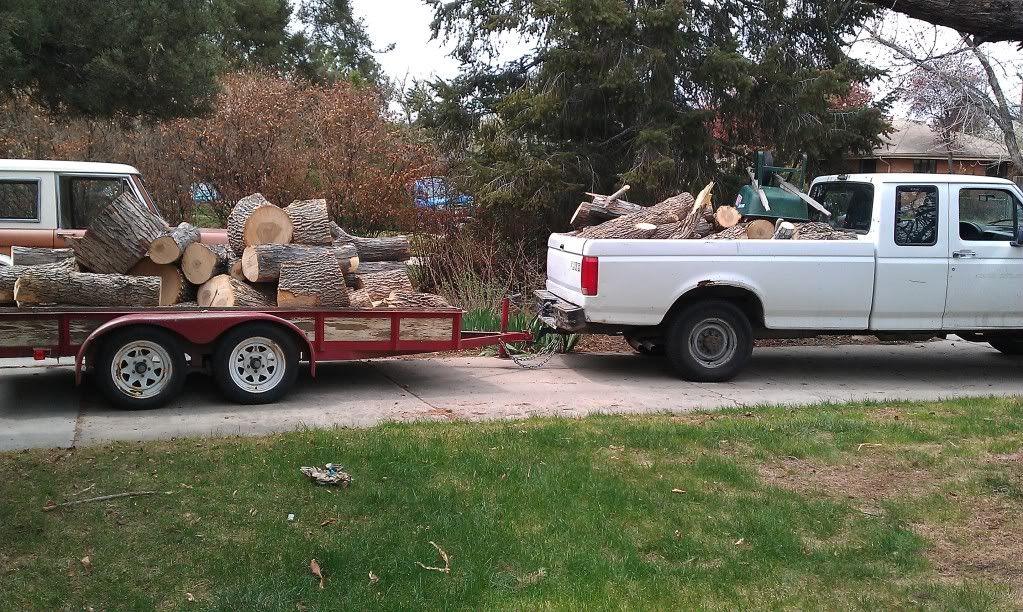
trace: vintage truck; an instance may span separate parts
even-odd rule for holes
[[[725,381],[738,374],[750,358],[755,339],[840,334],[873,334],[886,339],[921,339],[954,334],[968,340],[987,343],[1003,353],[1023,354],[1023,243],[1020,187],[1005,179],[971,176],[924,174],[857,174],[820,177],[814,180],[809,195],[831,212],[830,217],[811,209],[808,218],[855,232],[857,240],[594,240],[554,233],[549,240],[546,290],[536,292],[541,316],[548,325],[563,332],[621,334],[640,353],[665,353],[679,375],[693,381]]]

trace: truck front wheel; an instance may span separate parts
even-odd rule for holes
[[[686,308],[675,317],[668,339],[667,354],[674,369],[683,378],[697,382],[722,382],[734,378],[745,365],[751,356],[753,347],[753,336],[751,324],[743,311],[730,302],[718,300],[697,303]]]
[[[244,404],[263,404],[276,402],[292,387],[298,376],[299,352],[290,334],[279,326],[261,322],[243,325],[227,332],[220,340],[214,356],[214,375],[221,390],[232,401]]]

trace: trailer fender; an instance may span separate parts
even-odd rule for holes
[[[254,312],[223,312],[201,311],[195,312],[130,314],[113,319],[97,327],[80,346],[75,359],[75,376],[76,386],[81,384],[83,363],[86,355],[98,340],[112,330],[129,326],[154,326],[163,328],[175,333],[187,341],[197,345],[211,344],[225,332],[241,324],[256,321],[264,321],[280,325],[292,331],[304,344],[310,367],[310,375],[316,377],[316,354],[311,343],[303,331],[290,321],[268,313]]]

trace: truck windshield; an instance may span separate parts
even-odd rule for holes
[[[845,181],[817,183],[812,188],[809,195],[819,202],[831,213],[830,217],[813,209],[810,210],[809,220],[824,222],[837,229],[850,230],[859,233],[866,233],[870,230],[874,192],[873,185],[869,183],[856,183]]]

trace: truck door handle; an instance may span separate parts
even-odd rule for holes
[[[972,258],[976,256],[976,252],[972,250],[959,250],[952,253],[953,258],[961,259],[966,258]]]

